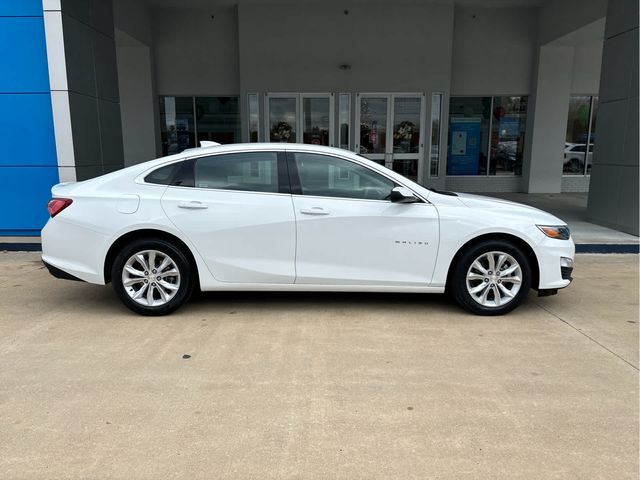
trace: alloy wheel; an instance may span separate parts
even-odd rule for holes
[[[512,255],[500,251],[491,251],[482,254],[473,261],[467,272],[466,279],[467,291],[476,302],[485,307],[500,307],[512,301],[519,291],[522,283],[522,268]]]
[[[132,300],[144,306],[155,307],[165,305],[175,296],[180,287],[181,275],[176,263],[170,256],[163,252],[156,250],[144,250],[134,254],[127,260],[122,271],[122,283],[126,292]]]

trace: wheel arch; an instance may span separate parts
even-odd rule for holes
[[[449,284],[452,278],[452,272],[466,249],[479,243],[489,240],[499,240],[511,242],[520,248],[526,256],[532,271],[532,278],[531,287],[537,290],[539,285],[540,273],[540,268],[537,256],[531,245],[525,240],[515,235],[507,233],[487,233],[470,239],[457,250],[451,261],[447,272],[446,283],[446,288],[449,289]]]
[[[123,234],[112,243],[107,252],[104,263],[103,270],[105,284],[111,282],[111,271],[113,263],[119,251],[127,244],[134,240],[143,238],[158,239],[163,239],[171,242],[185,254],[191,263],[195,273],[196,288],[199,288],[200,284],[198,266],[195,258],[190,248],[181,239],[174,235],[165,231],[156,229],[146,228],[144,229],[134,230]]]

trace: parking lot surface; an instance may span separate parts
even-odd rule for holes
[[[333,478],[578,479],[638,479],[638,255],[578,255],[573,285],[555,297],[537,298],[532,291],[527,302],[508,316],[485,318],[468,315],[441,295],[294,293],[203,293],[171,317],[150,318],[133,315],[120,304],[111,288],[53,279],[43,268],[36,253],[0,253],[0,479],[102,478],[319,479]]]

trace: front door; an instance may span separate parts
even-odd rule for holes
[[[292,193],[297,223],[296,264],[296,284],[347,285],[425,286],[430,282],[437,255],[439,232],[438,217],[435,207],[428,203],[400,204],[389,201],[389,194],[396,184],[390,179],[367,167],[343,158],[312,153],[287,153],[291,174],[299,177],[299,190]]]
[[[356,126],[358,129],[356,151],[370,159],[382,164],[412,180],[417,181],[422,178],[423,150],[424,145],[422,129],[424,109],[424,94],[358,94]]]

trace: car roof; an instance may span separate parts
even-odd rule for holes
[[[294,143],[283,143],[285,142],[269,143],[266,142],[262,143],[239,143],[220,145],[207,145],[200,147],[192,148],[171,156],[174,159],[195,157],[210,153],[220,153],[236,151],[298,151],[323,152],[344,155],[355,155],[352,151],[328,146]]]

